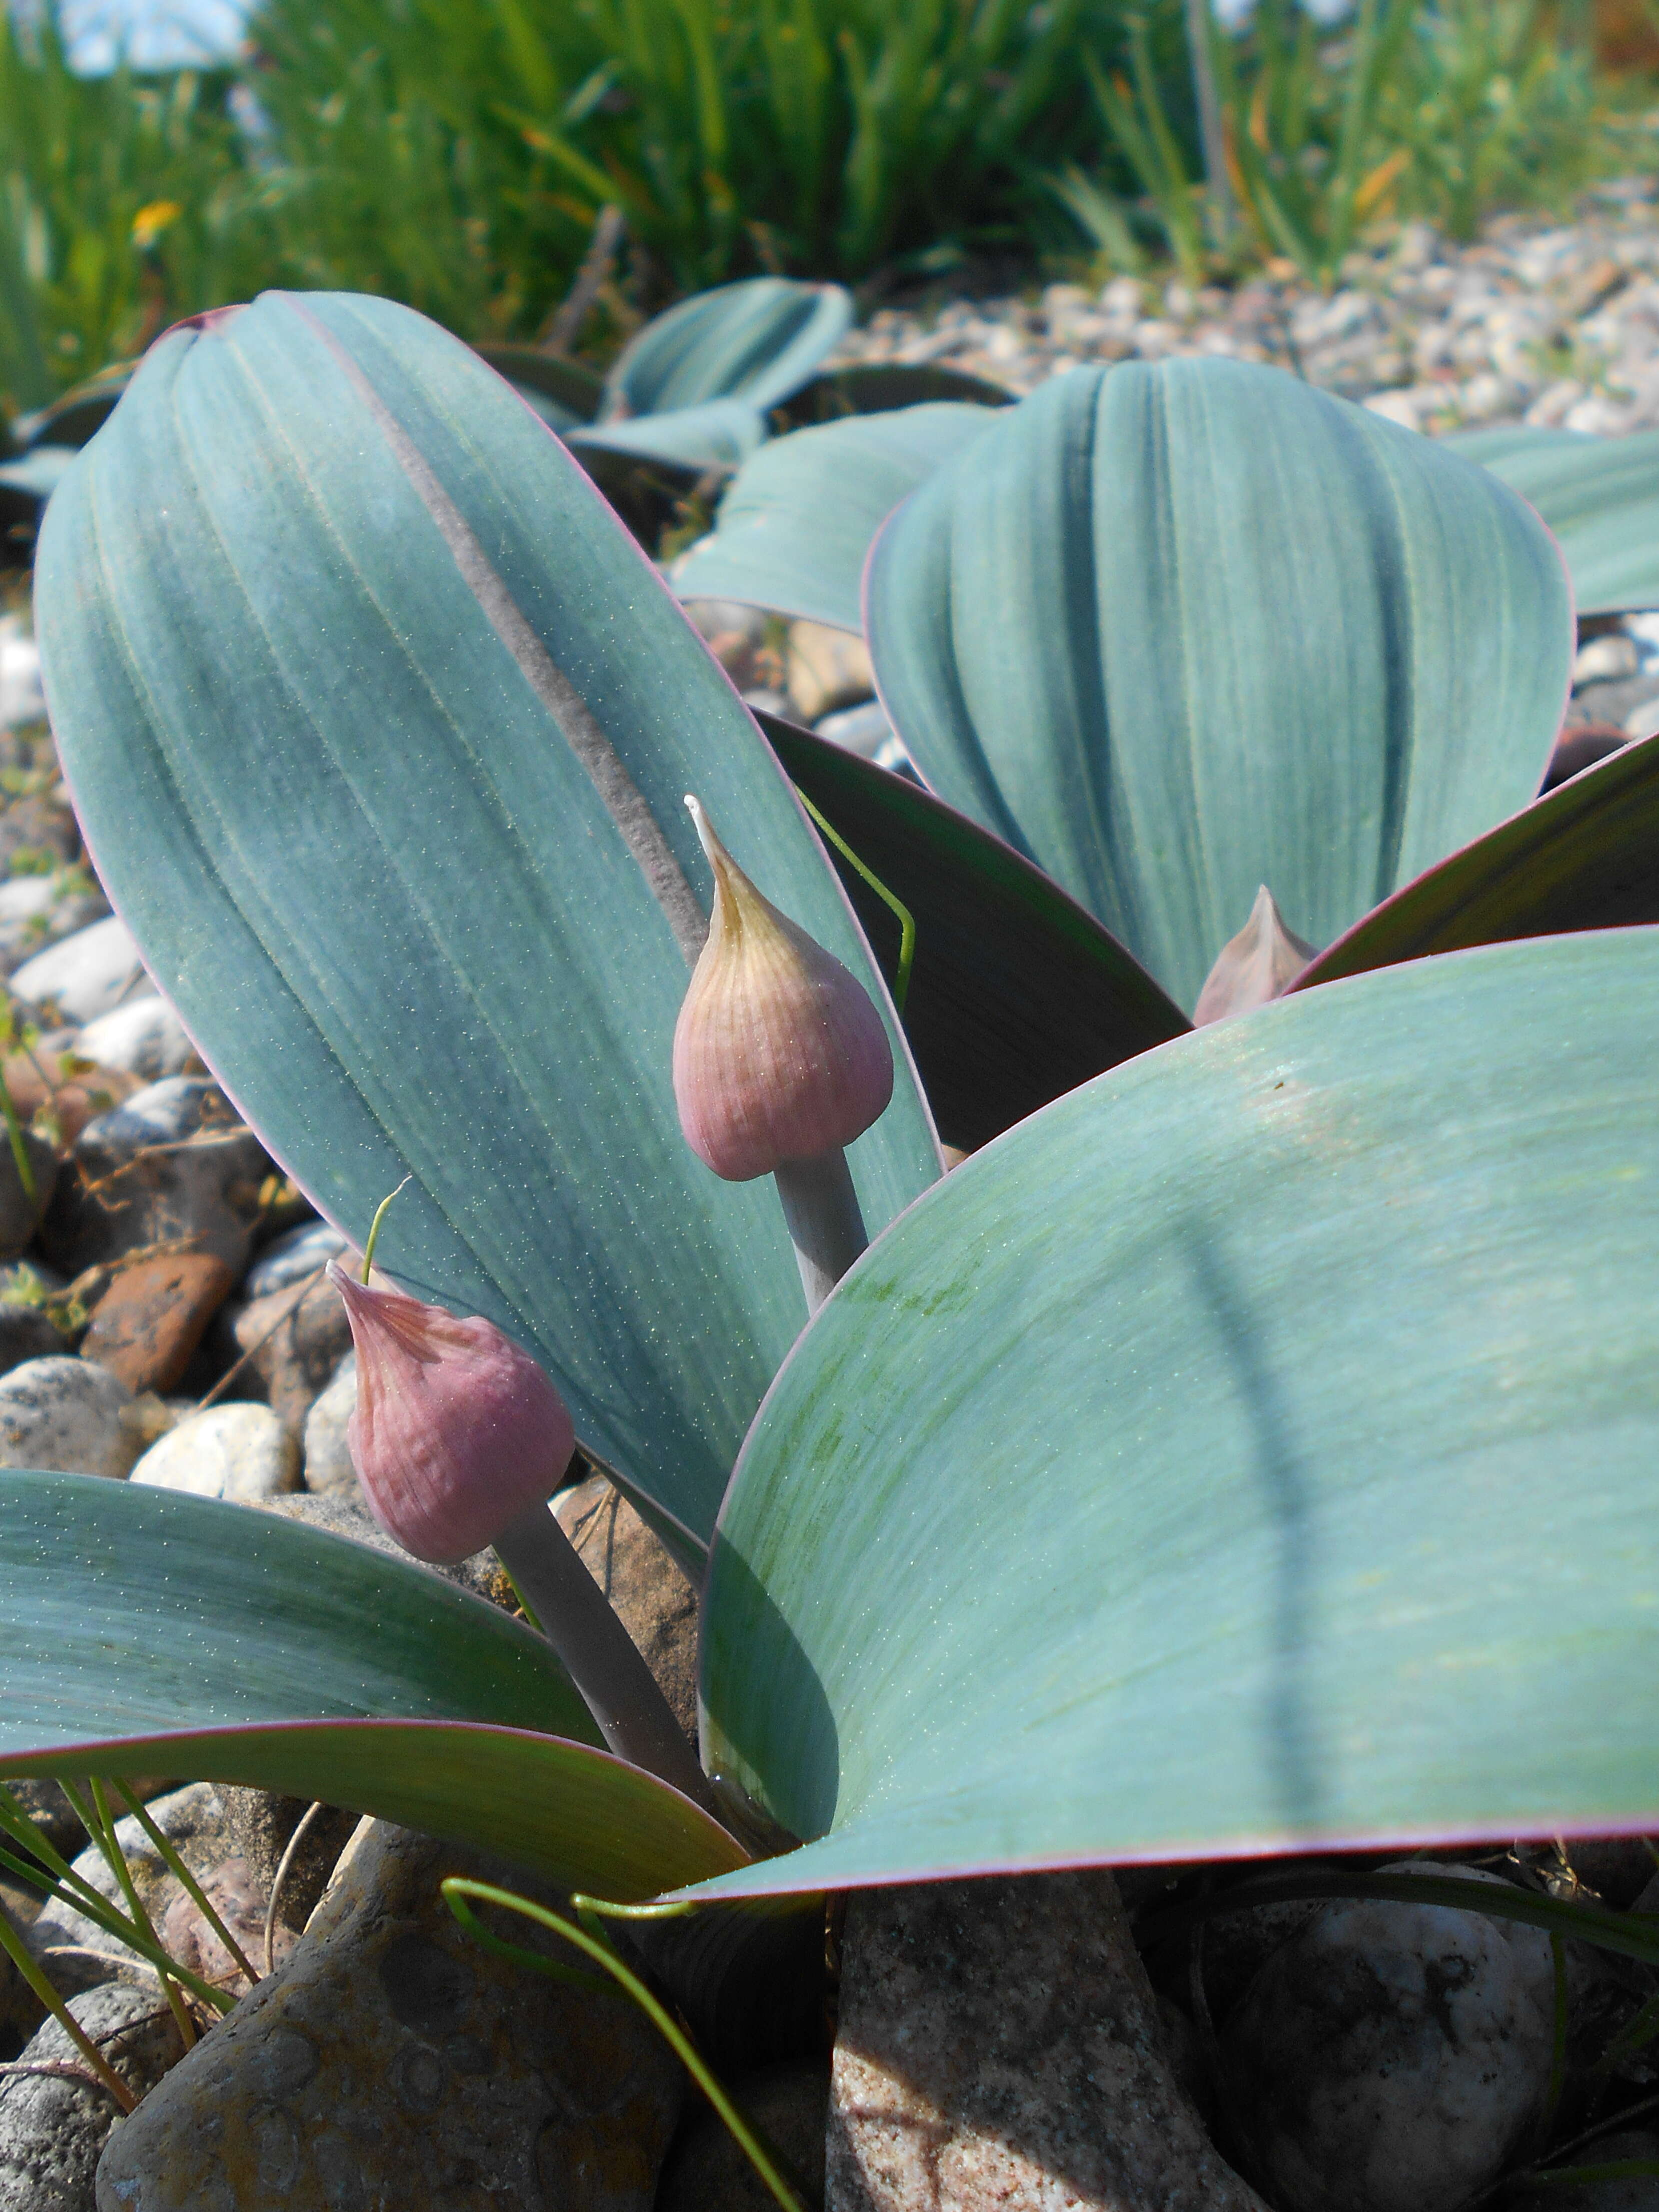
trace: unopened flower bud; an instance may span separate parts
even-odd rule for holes
[[[544,1503],[561,1484],[575,1446],[570,1415],[552,1382],[535,1360],[486,1318],[460,1318],[402,1293],[360,1283],[336,1261],[327,1270],[346,1307],[357,1357],[357,1403],[347,1431],[351,1458],[374,1518],[408,1553],[433,1564],[452,1563],[481,1550],[528,1509]]]
[[[1314,955],[1316,948],[1288,928],[1267,886],[1261,886],[1244,927],[1222,949],[1204,985],[1194,1016],[1196,1027],[1264,1006],[1282,994]]]
[[[869,995],[849,971],[767,901],[727,854],[694,798],[687,800],[714,873],[715,896],[709,933],[681,1009],[674,1039],[673,1078],[682,1127],[689,1145],[718,1176],[743,1182],[775,1171],[784,1163],[839,1152],[868,1128],[885,1109],[893,1092],[893,1060],[885,1028]]]

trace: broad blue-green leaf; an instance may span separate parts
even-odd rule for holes
[[[683,599],[732,599],[857,632],[862,629],[860,586],[871,545],[887,515],[933,471],[976,439],[995,419],[994,410],[941,401],[822,425],[771,441],[746,461],[722,497],[714,532],[691,548],[674,569],[674,586]]]
[[[576,450],[598,449],[697,473],[736,470],[767,438],[765,417],[745,399],[723,398],[676,410],[570,429],[566,441]]]
[[[1231,362],[1181,360],[1071,373],[1024,402],[920,489],[884,529],[872,559],[866,611],[878,680],[899,733],[939,795],[1018,846],[1088,907],[1187,1008],[1265,882],[1295,933],[1322,945],[1419,870],[1522,805],[1537,788],[1565,700],[1572,623],[1560,559],[1534,515],[1486,470],[1278,370]]]
[[[249,1509],[81,1476],[9,1471],[0,1474],[0,1773],[182,1773],[325,1800],[491,1847],[564,1880],[641,1894],[662,1887],[671,1865],[724,1871],[740,1856],[701,1810],[656,1780],[594,1748],[598,1732],[559,1662],[539,1636],[423,1568]]]
[[[1445,441],[1492,471],[1532,504],[1556,537],[1571,574],[1578,612],[1590,615],[1659,607],[1659,431],[1648,431],[1613,439],[1556,431],[1510,428],[1462,434]]]
[[[763,411],[787,398],[811,377],[851,324],[853,301],[842,287],[761,277],[697,294],[654,319],[625,347],[606,380],[602,420],[623,420],[689,408],[717,399],[738,398]]]
[[[969,1151],[1107,1067],[1185,1032],[1191,1025],[1130,955],[1040,870],[908,779],[890,773],[809,732],[764,714],[761,725],[792,779],[862,862],[910,911],[915,927],[915,963],[903,1016],[907,1033],[943,1138]],[[837,872],[889,975],[895,975],[902,941],[899,921],[852,864],[836,854]]]
[[[349,295],[271,295],[229,319],[163,340],[47,509],[36,599],[53,721],[100,873],[204,1053],[276,1154],[347,1233],[361,1241],[379,1200],[411,1172],[380,1247],[386,1267],[419,1294],[495,1318],[546,1363],[595,1449],[698,1536],[706,1535],[743,1431],[804,1316],[798,1278],[773,1189],[720,1183],[684,1146],[672,1091],[671,1038],[709,884],[682,796],[695,789],[755,880],[885,999],[840,889],[757,732],[676,606],[562,446],[467,349],[405,308]],[[937,1170],[924,1108],[902,1058],[894,1106],[851,1155],[868,1221],[884,1224]]]
[[[721,1513],[705,1601],[703,1675],[710,1756],[813,1845],[715,1887],[805,1889],[1025,1866],[1652,1827],[1659,1812],[1659,1521],[1653,1510],[1659,1352],[1659,1041],[1646,1012],[1659,994],[1659,932],[1631,929],[1502,945],[1389,969],[1280,1001],[1127,1062],[1016,1127],[945,1179],[862,1258],[806,1331],[759,1414]]]

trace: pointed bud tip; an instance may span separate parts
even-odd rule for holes
[[[881,1016],[858,980],[802,929],[771,905],[728,854],[694,795],[686,799],[715,876],[716,893],[709,933],[682,1006],[674,1039],[673,1076],[683,1130],[693,1151],[726,1180],[746,1181],[775,1170],[784,1160],[818,1157],[846,1147],[878,1117],[890,1100],[894,1075],[891,1051]]]
[[[1317,949],[1289,929],[1267,885],[1260,885],[1244,927],[1224,946],[1206,979],[1194,1014],[1196,1027],[1252,1010],[1282,994]]]
[[[358,1401],[348,1427],[348,1446],[368,1502],[379,1523],[412,1555],[437,1565],[465,1558],[490,1544],[507,1524],[557,1488],[575,1447],[569,1414],[550,1379],[530,1355],[483,1316],[461,1318],[392,1289],[360,1283],[337,1259],[326,1272],[344,1301],[357,1357]]]

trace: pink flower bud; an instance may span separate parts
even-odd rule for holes
[[[357,1404],[347,1430],[350,1455],[371,1510],[382,1528],[415,1557],[436,1564],[459,1561],[491,1543],[502,1529],[560,1486],[575,1443],[570,1416],[551,1381],[536,1361],[484,1317],[460,1318],[399,1292],[361,1284],[335,1261],[327,1271],[346,1306],[357,1358]]]
[[[1206,980],[1194,1011],[1194,1020],[1197,1027],[1252,1010],[1277,998],[1313,957],[1316,948],[1288,928],[1267,886],[1261,886],[1244,927],[1221,951]]]
[[[680,1012],[673,1047],[673,1078],[682,1127],[689,1145],[718,1176],[744,1182],[776,1170],[781,1163],[837,1152],[862,1133],[887,1107],[893,1089],[893,1061],[885,1028],[867,993],[844,967],[765,899],[726,852],[694,797],[686,799],[714,872],[715,898],[710,930]]]

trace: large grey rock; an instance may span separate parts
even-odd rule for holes
[[[0,884],[0,969],[10,969],[108,914],[107,902],[95,884],[79,869],[53,869],[44,874],[15,876]]]
[[[57,2020],[47,2020],[21,2053],[18,2064],[42,2070],[0,2076],[0,2203],[7,2212],[94,2212],[95,2167],[119,2113],[112,2094],[88,2075],[85,2059]],[[153,1980],[148,1988],[116,1982],[70,1998],[68,2008],[120,2078],[140,2097],[154,2087],[183,2053],[178,2029]]]
[[[215,1254],[240,1278],[246,1266],[264,1185],[272,1166],[256,1135],[237,1119],[217,1085],[208,1079],[179,1076],[153,1084],[86,1124],[76,1139],[41,1232],[48,1258],[71,1274],[142,1247],[159,1244]]]
[[[59,1990],[79,1990],[117,1978],[141,1979],[153,1992],[155,1981],[147,1965],[90,1917],[61,1898],[48,1901],[27,1932],[28,1948]],[[234,1850],[223,1802],[212,1784],[194,1782],[150,1801],[147,1813],[199,1881],[214,1872]],[[153,1922],[159,1924],[174,1903],[186,1893],[134,1816],[128,1814],[117,1822],[116,1834],[141,1900]],[[88,1844],[72,1863],[77,1873],[111,1903],[127,1910],[117,1878],[95,1847]]]
[[[181,1075],[199,1066],[198,1054],[176,1010],[165,997],[155,992],[125,1002],[88,1024],[80,1033],[78,1053],[101,1066],[124,1070],[149,1083]]]
[[[347,1239],[327,1221],[309,1220],[272,1239],[249,1268],[243,1282],[243,1295],[251,1302],[259,1300],[276,1291],[294,1289],[349,1249]]]
[[[348,1352],[307,1414],[303,1433],[304,1486],[312,1493],[362,1502],[362,1492],[348,1445],[347,1431],[356,1401],[356,1355]]]
[[[138,1432],[121,1418],[134,1401],[131,1393],[112,1375],[94,1364],[61,1355],[28,1360],[0,1377],[0,1467],[81,1473],[123,1479],[130,1471],[141,1447]]]
[[[229,1835],[258,1891],[268,1900],[300,1824],[314,1808],[305,1801],[253,1789],[220,1786]],[[288,1864],[277,1899],[279,1921],[296,1933],[303,1929],[358,1823],[356,1814],[325,1806],[309,1821]]]
[[[112,915],[79,931],[27,960],[11,975],[9,988],[14,996],[43,1010],[55,1007],[65,1022],[80,1026],[89,1024],[129,999],[153,991],[131,933],[118,916]]]
[[[1283,2212],[1452,2212],[1496,2183],[1534,2136],[1547,2099],[1553,2043],[1554,1986],[1551,1946],[1540,1930],[1473,1912],[1358,1899],[1327,1904],[1261,1969],[1221,2033],[1227,2089],[1261,2185]],[[1438,1869],[1480,1882],[1496,1880],[1474,1870]]]
[[[1176,2079],[1162,2040],[1157,2008],[1109,1873],[1084,1872],[961,1881],[854,1893],[848,1905],[827,2147],[825,2212],[1267,2212],[1260,2198],[1220,2160]]]
[[[624,1998],[572,1989],[498,1959],[462,1933],[437,1891],[444,1875],[467,1871],[559,1905],[560,1894],[489,1859],[408,1832],[365,1823],[305,1936],[288,1959],[182,2062],[109,2142],[97,2172],[98,2212],[337,2212],[456,2204],[507,2211],[565,2205],[580,2212],[651,2212],[658,2174],[682,2104],[682,2075],[655,2030]],[[531,1923],[516,1923],[513,1940],[541,1948]]]
[[[217,1405],[190,1416],[152,1444],[131,1469],[132,1482],[246,1504],[297,1490],[301,1478],[299,1448],[290,1432],[269,1407],[256,1403],[237,1402]]]
[[[692,1743],[697,1742],[697,1594],[661,1542],[618,1492],[605,1479],[595,1476],[562,1494],[555,1505],[558,1520],[644,1657],[680,1724]]]

